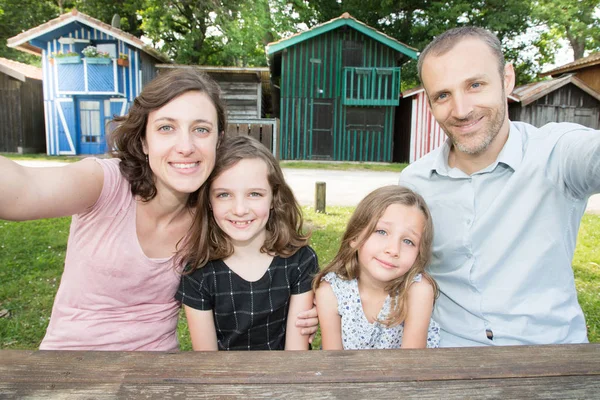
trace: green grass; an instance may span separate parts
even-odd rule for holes
[[[10,222],[0,220],[0,309],[6,309],[11,313],[9,318],[0,318],[0,349],[36,349],[43,338],[62,271],[69,228],[70,218],[24,222]],[[587,319],[590,342],[600,342],[600,216],[587,214],[583,218],[573,263],[579,300]],[[320,264],[324,265],[332,259],[339,246],[340,239],[353,208],[349,207],[328,207],[327,213],[315,213],[308,207],[304,207],[307,228],[314,230],[310,244],[317,252]],[[191,350],[185,318],[180,318],[178,330],[182,350]],[[314,341],[318,347],[319,337]]]
[[[0,153],[0,155],[14,160],[39,160],[52,161],[71,162],[75,162],[81,160],[87,156],[49,156],[45,154],[29,154],[7,153]]]
[[[332,162],[310,161],[281,161],[280,164],[283,168],[306,169],[350,170],[382,171],[389,172],[400,172],[408,165],[401,163],[378,163],[356,162]],[[73,162],[80,160],[86,156],[49,156],[45,154],[28,154],[6,153],[0,153],[1,155],[14,160],[39,160],[50,161]]]

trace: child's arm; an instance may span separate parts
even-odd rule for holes
[[[213,310],[200,310],[184,305],[184,309],[186,314],[192,345],[194,351],[214,351],[218,350],[217,340],[213,314]]]
[[[434,292],[432,286],[425,278],[421,281],[412,283],[408,290],[408,309],[406,318],[404,322],[404,332],[403,334],[401,348],[426,348],[428,331],[433,307],[434,297]]]
[[[308,291],[300,294],[292,295],[290,299],[290,303],[288,311],[288,316],[286,324],[286,333],[285,350],[308,350],[309,337],[302,334],[302,327],[297,327],[296,320],[298,314],[312,307],[314,296],[312,289]]]
[[[341,317],[338,312],[338,302],[329,282],[322,281],[315,294],[317,307],[319,311],[319,319],[321,330],[322,350],[343,350],[342,334],[341,329]]]

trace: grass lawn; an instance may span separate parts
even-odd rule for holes
[[[408,165],[403,163],[380,163],[358,162],[335,162],[313,161],[281,161],[280,164],[283,168],[306,169],[350,170],[384,171],[391,172],[400,172]],[[40,160],[47,161],[76,162],[87,156],[48,156],[45,154],[28,154],[6,153],[0,153],[0,155],[15,160]]]
[[[17,223],[0,220],[0,309],[9,310],[10,316],[0,318],[0,349],[36,349],[43,338],[62,271],[69,228],[70,218],[52,219]],[[580,303],[586,316],[590,341],[600,343],[600,216],[587,214],[583,219],[573,264]],[[328,207],[328,212],[324,214],[314,213],[308,206],[304,210],[308,226],[313,230],[313,234],[311,244],[318,254],[321,266],[331,260],[337,250],[342,233],[353,209],[352,207]],[[180,318],[179,335],[182,349],[191,350],[185,318]],[[315,343],[318,347],[318,336]]]

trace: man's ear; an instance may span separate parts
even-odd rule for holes
[[[513,63],[506,63],[504,69],[504,86],[505,92],[507,96],[511,94],[515,86],[515,80],[516,80],[514,68],[512,64]]]

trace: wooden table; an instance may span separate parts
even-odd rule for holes
[[[493,398],[600,399],[600,344],[564,345],[453,349],[344,351],[179,353],[31,351],[0,350],[0,398],[55,398],[135,399],[208,398],[339,398],[348,399],[403,398],[436,399]]]

